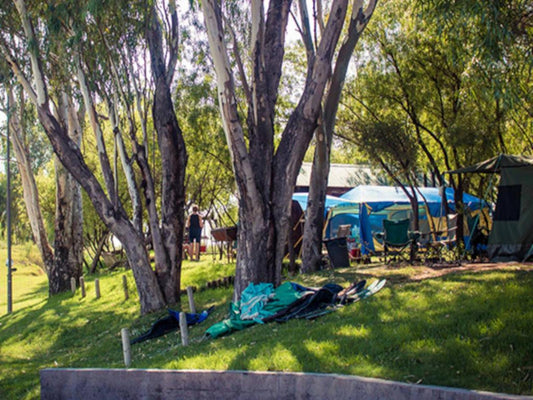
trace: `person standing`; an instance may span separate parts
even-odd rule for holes
[[[186,228],[188,228],[189,232],[189,245],[188,252],[191,260],[199,261],[200,253],[200,247],[201,237],[203,225],[203,220],[198,212],[199,210],[197,205],[193,204],[192,209],[192,213],[188,217],[186,224]]]

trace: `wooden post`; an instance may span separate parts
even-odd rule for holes
[[[199,245],[196,241],[196,239],[193,239],[192,247],[192,251],[193,255],[192,254],[191,260],[199,261]]]
[[[128,300],[129,298],[128,288],[126,275],[124,275],[122,276],[123,288],[124,292],[125,300]]]
[[[82,275],[79,279],[81,291],[81,296],[83,299],[86,295],[85,285],[84,281],[84,277]]]
[[[190,286],[186,287],[188,299],[189,304],[189,308],[191,313],[196,313],[196,310],[193,295],[193,288]]]
[[[70,282],[71,286],[71,290],[73,294],[75,293],[76,289],[76,279],[73,277],[71,277]]]
[[[180,312],[179,315],[179,322],[181,335],[182,343],[183,346],[188,346],[188,328],[187,324],[186,315],[184,312]]]
[[[99,278],[95,279],[94,283],[95,285],[95,289],[96,299],[99,299],[100,297],[100,292],[99,279],[97,279]]]
[[[126,367],[129,367],[131,364],[131,350],[129,337],[129,333],[127,328],[122,328],[121,331],[122,344],[123,350],[124,362]]]

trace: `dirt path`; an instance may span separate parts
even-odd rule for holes
[[[533,263],[523,263],[512,262],[508,263],[467,263],[458,265],[456,264],[436,264],[430,267],[427,266],[420,269],[419,273],[415,274],[411,279],[415,281],[438,277],[453,273],[472,272],[478,272],[495,270],[504,271],[514,271],[521,270],[528,271],[533,270]]]
[[[413,282],[436,278],[455,273],[498,271],[533,271],[533,263],[526,263],[510,262],[508,263],[465,263],[461,264],[455,263],[448,263],[428,265],[418,265],[412,266],[407,264],[391,265],[376,265],[358,268],[358,272],[361,276],[386,278],[392,282]]]

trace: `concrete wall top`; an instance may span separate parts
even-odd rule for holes
[[[533,396],[519,396],[434,386],[420,385],[353,376],[330,374],[268,372],[236,371],[109,369],[45,369],[40,371],[42,400],[82,399],[87,400],[126,399],[202,399],[243,400],[247,399],[262,400],[298,399],[343,400],[353,399],[364,400],[460,400],[533,399]]]

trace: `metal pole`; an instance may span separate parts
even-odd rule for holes
[[[11,240],[11,190],[10,156],[10,106],[8,98],[7,107],[7,130],[6,163],[7,183],[6,206],[7,228],[7,258],[6,262],[7,266],[7,312],[8,314],[12,313],[12,263]]]

